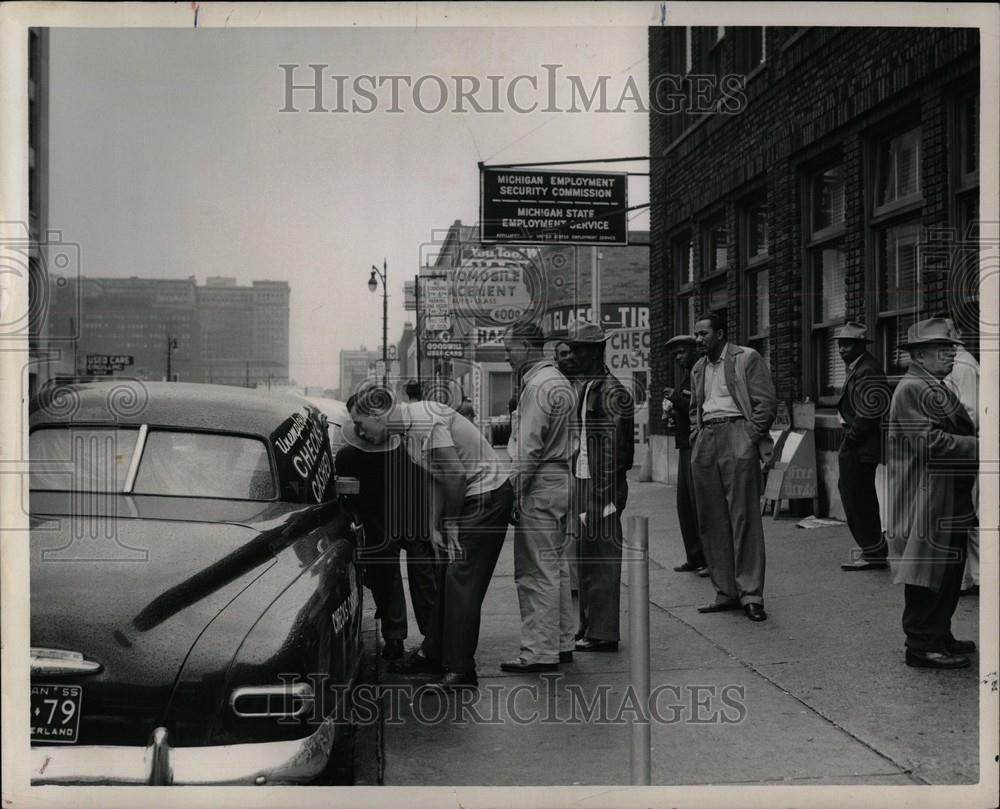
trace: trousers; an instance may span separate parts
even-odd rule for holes
[[[691,467],[691,448],[678,448],[677,482],[676,501],[679,525],[687,563],[697,567],[705,567],[706,562],[699,529]]]
[[[861,461],[856,447],[845,443],[840,448],[838,455],[839,478],[838,487],[850,531],[865,560],[885,561],[887,554],[887,545],[882,535],[880,511],[875,482],[877,463]]]
[[[513,501],[513,489],[508,481],[500,487],[486,494],[466,498],[458,521],[458,541],[460,549],[454,558],[438,557],[438,588],[430,627],[421,647],[423,654],[429,659],[440,660],[445,669],[452,672],[467,673],[475,671],[475,653],[478,646],[481,620],[481,608],[505,538]]]
[[[727,422],[708,423],[699,431],[692,449],[691,462],[699,527],[711,580],[717,592],[717,601],[739,601],[744,605],[751,603],[762,604],[765,567],[764,535],[760,512],[761,474],[757,449],[748,434],[745,420]]]
[[[560,651],[573,651],[576,619],[572,601],[570,581],[570,553],[567,529],[570,475],[567,469],[556,471],[540,471],[534,476],[530,490],[524,493],[519,508],[519,519],[514,531],[514,574],[521,620],[520,657],[529,662],[556,663]]]
[[[942,532],[941,537],[947,537],[950,547],[960,552],[959,559],[941,562],[945,567],[940,587],[937,591],[927,588],[909,584],[905,585],[902,625],[906,636],[906,647],[919,651],[948,652],[947,644],[954,639],[951,632],[951,619],[957,607],[965,563],[967,532],[960,530]]]

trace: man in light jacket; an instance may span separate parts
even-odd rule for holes
[[[691,428],[691,460],[698,520],[711,579],[716,591],[715,601],[698,608],[698,612],[709,613],[742,609],[751,621],[760,622],[768,618],[762,604],[765,566],[764,537],[760,511],[761,479],[761,460],[769,460],[774,447],[768,431],[776,415],[777,401],[769,369],[760,354],[751,348],[728,343],[722,321],[715,312],[702,315],[695,324],[695,338],[705,354],[692,368]]]
[[[943,382],[953,368],[958,340],[953,337],[944,318],[930,318],[910,326],[906,342],[901,345],[911,356],[910,366],[893,393],[888,424],[887,470],[889,498],[888,533],[895,584],[905,584],[905,604],[902,623],[906,638],[906,665],[942,669],[968,666],[976,645],[972,640],[956,640],[951,632],[951,619],[957,605],[965,561],[968,533],[977,523],[972,498],[978,463],[978,439],[974,425],[960,401]]]
[[[521,673],[557,670],[559,663],[572,661],[575,623],[571,592],[567,523],[572,475],[569,464],[572,457],[571,422],[576,402],[575,390],[553,361],[543,356],[544,335],[540,327],[532,323],[519,323],[508,329],[503,339],[507,358],[514,372],[520,394],[512,423],[511,455],[514,490],[514,574],[521,619],[520,650],[517,658],[500,663],[503,671]]]

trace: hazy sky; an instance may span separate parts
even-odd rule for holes
[[[399,339],[404,320],[402,284],[417,272],[422,246],[458,219],[469,225],[478,220],[478,161],[509,162],[647,155],[648,118],[638,107],[646,101],[647,41],[645,28],[564,28],[118,29],[54,29],[51,35],[51,227],[81,245],[82,272],[88,276],[198,277],[230,274],[246,284],[255,279],[287,280],[291,286],[291,376],[301,384],[336,386],[340,348],[376,347],[381,341],[381,296],[366,289],[370,264],[389,260],[390,343]],[[448,90],[448,105],[439,113],[423,113],[406,85],[399,83],[399,113],[391,113],[391,82],[383,82],[374,112],[306,112],[314,105],[311,91],[293,95],[298,113],[278,112],[286,104],[284,63],[303,65],[292,74],[296,83],[312,82],[311,64],[324,64],[324,107],[337,106],[335,74],[344,76],[344,105],[372,106],[359,91],[373,87],[362,75],[441,76]],[[624,112],[571,112],[571,74],[589,94],[602,75],[607,76],[607,106]],[[457,75],[477,76],[482,86],[476,98],[483,108],[499,107],[503,112],[455,112]],[[439,83],[426,79],[419,102],[426,110],[439,102]],[[648,181],[632,178],[629,204],[648,202]],[[515,112],[507,95],[513,78],[522,74],[535,78],[516,83],[512,102],[535,112]],[[641,104],[621,99],[630,78],[642,92]],[[557,88],[556,112],[545,112],[550,87]],[[631,227],[648,229],[648,215],[640,212]],[[491,102],[491,80],[500,89],[499,104]],[[646,164],[630,164],[633,171],[647,171]]]

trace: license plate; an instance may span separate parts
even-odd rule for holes
[[[30,705],[31,742],[63,743],[67,744],[76,743],[78,736],[82,696],[82,686],[76,685],[31,685]]]

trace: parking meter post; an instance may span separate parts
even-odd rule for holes
[[[627,553],[629,601],[629,663],[630,685],[637,702],[645,709],[643,715],[630,719],[631,767],[631,784],[636,785],[649,785],[651,781],[651,728],[648,710],[650,687],[649,585],[648,564],[648,517],[641,516],[627,518],[626,547]]]

